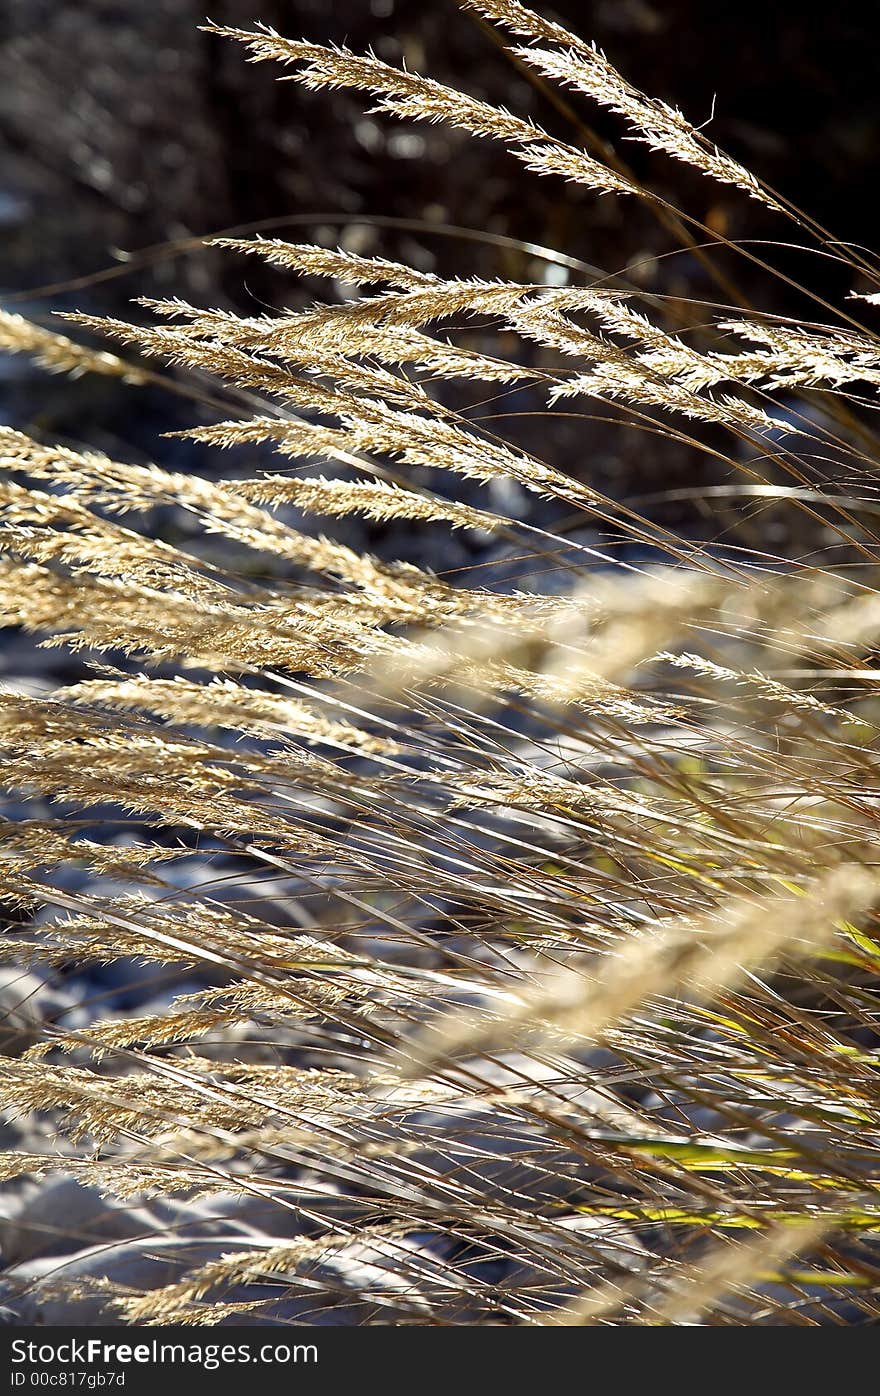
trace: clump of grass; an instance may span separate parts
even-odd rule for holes
[[[249,318],[179,302],[150,302],[146,327],[72,317],[136,351],[247,393],[247,415],[195,425],[190,435],[245,464],[254,444],[278,453],[278,469],[255,478],[202,478],[0,433],[0,606],[3,622],[88,659],[100,672],[45,694],[0,694],[4,786],[58,811],[1,827],[3,892],[26,911],[0,943],[5,961],[33,967],[137,959],[202,974],[161,1014],[98,1017],[80,1030],[50,1029],[21,1056],[0,1058],[0,1100],[7,1110],[48,1113],[61,1139],[55,1152],[3,1154],[4,1179],[61,1169],[118,1197],[234,1195],[276,1207],[280,1231],[207,1263],[182,1255],[176,1281],[138,1289],[103,1281],[105,1303],[131,1322],[211,1323],[245,1314],[424,1323],[812,1323],[878,1316],[880,1097],[878,1093],[878,636],[875,407],[880,338],[845,305],[798,324],[730,305],[681,323],[682,306],[597,281],[561,286],[445,278],[379,258],[272,240],[224,240],[232,250],[349,287],[346,300]],[[459,393],[500,394],[525,382],[558,411],[585,400],[728,470],[727,493],[802,520],[821,547],[809,558],[703,544],[672,531],[504,438]],[[444,121],[501,143],[535,173],[648,204],[687,235],[706,232],[615,164],[526,120],[374,58],[256,31],[216,30],[313,89],[351,87],[402,119]],[[594,47],[511,0],[469,0],[465,6],[509,32],[519,61],[618,114],[631,135],[772,209],[784,240],[801,239],[849,263],[854,285],[878,285],[873,258],[850,252],[666,105],[635,90]],[[386,561],[292,524],[288,506],[331,519],[350,515],[495,534],[523,557],[565,556],[567,584],[555,594],[453,582],[411,562]],[[497,512],[489,486],[500,479],[561,506],[603,535],[649,546],[654,562],[596,568],[603,551]],[[154,379],[157,372],[6,317],[1,340],[56,368]],[[218,895],[245,868],[276,879],[301,919],[284,929]],[[153,536],[150,510],[182,506],[200,536],[186,547]],[[170,872],[208,849],[218,881],[183,893]],[[96,838],[108,806],[136,828],[136,841],[116,846]],[[59,874],[74,861],[117,887],[72,892]]]

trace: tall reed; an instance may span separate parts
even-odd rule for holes
[[[88,661],[95,675],[40,692],[0,693],[3,786],[33,805],[34,817],[1,824],[3,892],[20,913],[0,943],[5,962],[48,970],[133,959],[197,975],[162,1013],[93,1015],[84,1027],[48,1026],[23,1055],[0,1058],[0,1103],[49,1118],[58,1143],[0,1157],[4,1180],[61,1170],[120,1199],[174,1196],[263,1202],[277,1222],[218,1257],[181,1253],[176,1278],[138,1287],[59,1269],[36,1283],[39,1294],[100,1294],[107,1313],[137,1323],[239,1320],[535,1324],[871,1322],[880,1312],[874,1235],[880,1230],[878,1047],[878,588],[876,259],[849,251],[669,106],[636,90],[595,47],[512,0],[463,0],[505,34],[519,63],[619,117],[627,134],[774,213],[780,235],[848,263],[856,299],[801,324],[733,304],[705,312],[607,280],[456,280],[380,258],[272,239],[219,239],[230,250],[346,291],[303,310],[247,317],[172,300],[148,302],[148,325],[67,317],[115,343],[102,352],[3,314],[0,347],[37,356],[48,368],[152,382],[169,365],[210,379],[232,416],[195,424],[189,436],[231,454],[211,478],[116,460],[0,429],[0,604],[3,622]],[[553,413],[601,409],[726,477],[705,495],[791,519],[787,554],[683,536],[595,487],[584,470],[530,454],[480,407],[524,385]],[[580,142],[367,53],[211,26],[310,89],[354,88],[384,114],[450,125],[498,143],[537,175],[646,205],[691,242],[709,236],[698,221]],[[521,561],[522,584],[457,582],[424,566],[372,556],[304,524],[291,512],[472,531]],[[259,874],[289,922],[227,895]],[[498,509],[500,481],[545,502],[519,519]],[[189,542],[158,538],[153,510],[186,510]],[[276,469],[243,477],[255,447],[278,456]],[[608,539],[639,544],[634,561],[615,563]],[[557,575],[556,590],[531,583],[529,560]],[[217,877],[199,885],[186,869],[209,857]],[[597,545],[546,522],[571,515]],[[95,880],[72,892],[68,867],[90,868]],[[158,1228],[143,1243],[164,1256],[173,1239]]]

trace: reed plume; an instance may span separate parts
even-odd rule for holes
[[[834,323],[794,323],[733,304],[699,325],[635,288],[449,277],[337,248],[225,237],[216,245],[287,272],[346,285],[352,296],[252,318],[176,300],[141,302],[139,324],[75,314],[70,323],[126,345],[133,362],[3,314],[0,345],[56,371],[112,375],[133,389],[167,370],[210,377],[219,409],[186,433],[218,457],[211,475],[134,463],[0,427],[0,621],[79,661],[47,688],[11,685],[0,697],[3,785],[26,815],[0,821],[0,883],[11,921],[0,943],[2,963],[62,980],[92,964],[172,974],[171,998],[142,1013],[96,1006],[0,1058],[0,1106],[47,1122],[46,1147],[0,1154],[4,1181],[63,1172],[119,1200],[227,1198],[231,1212],[260,1204],[272,1224],[201,1259],[156,1229],[143,1242],[178,1270],[153,1284],[10,1270],[4,1303],[85,1301],[125,1323],[316,1322],[455,1324],[827,1323],[877,1321],[878,1098],[878,572],[875,408],[880,340],[846,305]],[[467,404],[474,383],[499,393],[527,384],[549,413],[586,397],[618,424],[662,435],[678,453],[723,467],[726,492],[782,513],[821,542],[789,554],[702,542],[599,490],[586,464],[539,458]],[[516,114],[366,53],[211,24],[211,32],[315,91],[348,87],[397,119],[440,122],[501,144],[532,171],[681,216],[626,170]],[[594,46],[512,0],[462,0],[509,36],[518,60],[622,120],[623,131],[767,209],[822,250],[825,232],[666,104],[637,91]],[[521,582],[452,576],[333,537],[335,520],[469,531],[523,562]],[[156,510],[183,510],[189,531],[158,537]],[[541,509],[519,515],[498,503],[514,484]],[[543,589],[529,563],[565,566],[560,585]],[[607,540],[644,550],[609,568]],[[863,286],[867,262],[851,255],[852,282]]]

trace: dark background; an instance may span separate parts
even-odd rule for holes
[[[433,127],[364,116],[365,103],[353,94],[310,94],[292,82],[277,83],[274,64],[248,65],[241,47],[197,31],[209,0],[0,0],[0,303],[45,320],[57,306],[128,315],[135,294],[171,295],[248,310],[299,303],[302,286],[249,260],[202,249],[182,256],[164,250],[111,279],[24,298],[22,293],[112,267],[115,255],[259,220],[297,217],[280,235],[401,257],[450,273],[534,277],[537,266],[518,248],[442,234],[450,223],[550,245],[610,271],[626,268],[645,290],[712,300],[720,295],[703,262],[683,252],[643,205],[531,177],[496,145]],[[553,13],[601,46],[630,80],[703,122],[717,104],[709,132],[722,145],[843,238],[880,245],[876,194],[880,161],[876,5],[842,2],[824,9],[793,3],[708,4],[697,0],[557,0]],[[289,35],[364,47],[537,118],[568,139],[579,139],[563,115],[512,66],[480,25],[449,0],[210,0],[211,19],[249,27],[258,18]],[[16,423],[117,451],[155,452],[157,431],[193,411],[110,383],[49,380],[9,361],[0,370],[0,415]],[[615,146],[651,186],[727,237],[788,237],[788,227],[738,192],[721,189],[623,137],[619,123],[572,95],[575,112]],[[558,422],[553,428],[556,464],[582,471],[586,443],[594,476],[635,491],[645,479],[687,478],[693,464],[667,455],[654,460],[652,443],[618,432],[613,446]],[[734,277],[746,298],[768,310],[799,313],[807,304],[775,277],[748,263],[714,251],[714,264]],[[853,286],[852,275],[828,259],[775,250],[770,260],[824,295],[840,300]],[[372,214],[424,221],[414,229],[377,227],[361,220]]]

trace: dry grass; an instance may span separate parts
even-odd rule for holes
[[[8,932],[1,955],[19,966],[126,959],[204,970],[207,983],[155,1017],[108,1017],[76,1032],[50,1031],[21,1058],[0,1058],[3,1105],[16,1112],[46,1112],[59,1133],[57,1152],[2,1156],[6,1179],[60,1168],[119,1197],[174,1194],[259,1197],[302,1220],[303,1236],[233,1251],[152,1290],[102,1289],[127,1321],[201,1323],[248,1314],[340,1310],[353,1323],[823,1323],[880,1315],[880,1096],[878,1088],[878,590],[876,391],[880,338],[843,306],[832,323],[793,324],[728,306],[683,331],[676,306],[604,286],[448,280],[380,259],[259,239],[230,247],[364,292],[300,312],[247,318],[177,302],[152,303],[149,327],[79,319],[140,353],[251,394],[250,415],[192,429],[196,439],[240,452],[267,442],[280,458],[274,474],[219,482],[54,446],[0,430],[0,605],[3,622],[90,658],[97,675],[47,694],[0,696],[4,785],[58,804],[58,816],[1,826],[3,892],[20,905],[52,912]],[[588,400],[727,468],[732,496],[805,521],[822,546],[805,559],[713,547],[674,534],[498,436],[478,408],[451,407],[447,382],[475,385],[488,399],[526,381],[551,407]],[[575,143],[378,59],[258,32],[221,31],[312,88],[353,87],[400,118],[449,122],[502,143],[535,172],[648,203],[693,230],[696,222]],[[775,210],[781,238],[851,255],[670,108],[634,90],[595,49],[510,0],[471,0],[470,7],[514,35],[519,60],[623,117],[628,133]],[[411,563],[384,561],[296,527],[275,511],[291,506],[322,516],[414,521],[512,538],[520,558],[564,550],[570,582],[556,595],[457,585]],[[479,506],[453,497],[458,482],[514,481],[592,524],[654,548],[654,564],[597,570],[591,550]],[[176,889],[168,867],[204,849],[296,886],[303,928],[285,930],[223,903],[209,882],[198,896]],[[155,372],[5,316],[0,341],[62,371],[102,371],[137,382]],[[182,505],[201,532],[189,551],[152,536],[150,510]],[[129,888],[123,895],[65,891],[55,874],[74,861]],[[138,841],[118,847],[95,838],[109,806],[129,817]],[[852,287],[878,284],[870,257],[851,254]],[[429,487],[448,471],[451,500]],[[515,341],[536,348],[524,369]]]

